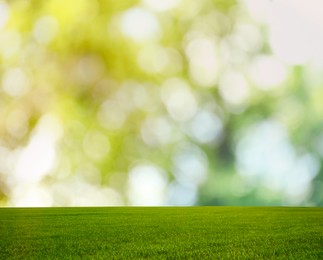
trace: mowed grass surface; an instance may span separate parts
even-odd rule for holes
[[[147,208],[137,207],[123,207],[119,208],[0,208],[0,259],[121,259],[261,259],[323,259],[323,208],[250,207],[151,207]]]

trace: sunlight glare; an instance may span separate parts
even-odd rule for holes
[[[166,80],[163,84],[161,92],[161,96],[171,117],[179,121],[186,121],[190,119],[195,115],[197,108],[197,103],[196,99],[187,82],[180,78],[173,78]]]
[[[4,75],[2,79],[2,86],[5,92],[9,95],[13,97],[16,97],[21,96],[25,94],[29,91],[30,87],[30,81],[28,76],[26,72],[23,68],[15,67],[17,68],[11,68],[6,70]]]
[[[161,31],[158,21],[154,15],[150,12],[142,8],[138,7],[135,7],[128,10],[123,14],[122,19],[122,30],[125,35],[138,42],[143,42],[149,40],[158,38],[161,32]]]
[[[128,198],[131,204],[137,206],[160,206],[165,205],[166,201],[166,195],[167,179],[166,175],[163,170],[153,165],[147,164],[139,164],[131,169],[129,175],[129,183]]]
[[[46,44],[50,42],[55,36],[58,30],[58,25],[57,21],[54,17],[50,16],[45,16],[40,18],[35,22],[35,23],[33,31],[33,34],[37,42],[41,44]]]
[[[216,50],[216,43],[214,39],[210,39],[205,37],[199,37],[195,39],[192,39],[188,45],[185,50],[187,55],[189,59],[190,71],[191,78],[198,84],[203,87],[211,87],[215,85],[218,75],[218,60]]]
[[[61,125],[58,119],[51,115],[44,115],[41,119],[37,126],[35,131],[26,147],[22,149],[17,161],[16,166],[14,171],[14,175],[18,182],[29,182],[31,183],[40,181],[44,176],[48,174],[55,164],[56,154],[56,144],[60,137],[62,133]]]

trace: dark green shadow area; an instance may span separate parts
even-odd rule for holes
[[[317,259],[323,259],[323,208],[251,207],[142,207],[99,208],[0,208],[0,259],[144,259]]]

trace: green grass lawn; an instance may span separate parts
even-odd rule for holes
[[[143,259],[147,258],[158,259],[294,259],[323,259],[323,208],[254,207],[149,207],[122,207],[118,208],[0,208],[0,259],[55,259],[78,259]]]

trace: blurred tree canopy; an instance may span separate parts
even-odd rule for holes
[[[4,206],[125,205],[322,205],[323,193],[322,167],[323,145],[322,119],[323,113],[323,65],[317,61],[322,53],[313,52],[310,41],[293,45],[292,39],[299,36],[288,32],[290,28],[279,25],[279,12],[272,23],[272,14],[264,11],[281,7],[267,1],[239,1],[209,0],[193,1],[167,0],[119,1],[79,0],[61,1],[15,0],[0,3],[0,204]],[[289,19],[304,19],[308,28],[317,28],[314,21],[287,13]],[[323,37],[320,29],[307,37]],[[282,37],[289,33],[290,42]]]

